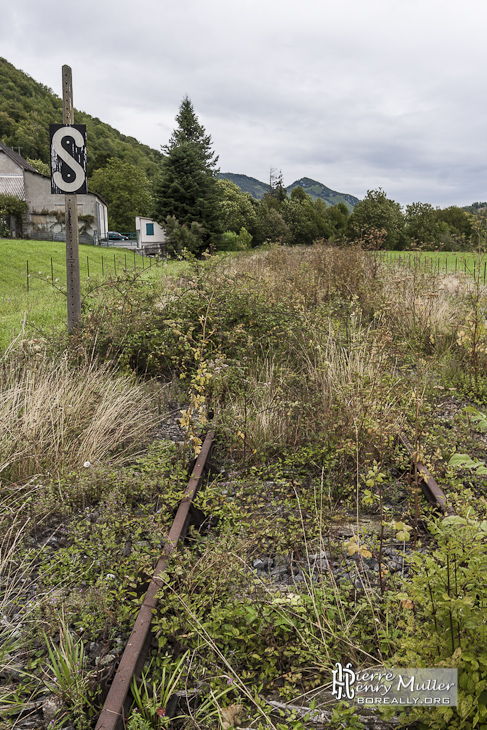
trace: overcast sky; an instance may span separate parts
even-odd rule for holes
[[[306,175],[333,189],[363,198],[368,189],[381,188],[403,205],[420,200],[441,207],[487,200],[487,2],[481,0],[230,0],[90,0],[70,4],[52,0],[17,0],[3,5],[0,32],[0,55],[61,95],[61,65],[72,66],[75,106],[158,150],[168,141],[182,97],[188,93],[200,121],[212,137],[221,172],[243,173],[267,182],[270,167],[282,170],[285,186]]]

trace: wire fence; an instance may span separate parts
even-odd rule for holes
[[[428,271],[432,273],[443,274],[450,274],[455,275],[461,273],[466,275],[470,275],[486,284],[487,274],[487,261],[485,256],[462,256],[454,255],[434,258],[430,256],[420,256],[413,254],[396,255],[386,251],[378,251],[377,254],[381,260],[394,261],[414,269]]]
[[[55,233],[41,229],[43,230],[33,231],[29,234],[29,239],[42,241],[65,242],[65,233]],[[79,243],[87,245],[97,245],[96,237],[85,232],[79,232]]]
[[[112,276],[116,277],[123,272],[132,271],[144,271],[161,264],[163,259],[142,256],[134,250],[133,252],[101,254],[101,257],[80,256],[80,276],[89,279],[93,276],[107,277]],[[65,259],[55,260],[50,256],[49,271],[47,275],[33,268],[32,261],[26,260],[24,273],[26,290],[30,293],[33,279],[40,279],[54,286],[60,278],[65,278],[66,272],[66,264]]]

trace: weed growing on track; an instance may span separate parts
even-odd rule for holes
[[[289,700],[298,693],[319,694],[335,661],[373,664],[414,649],[419,660],[435,661],[428,653],[428,582],[419,563],[410,569],[419,579],[411,582],[404,571],[390,574],[380,558],[381,581],[359,567],[388,547],[398,548],[397,525],[421,539],[417,485],[409,479],[407,460],[394,438],[402,428],[455,505],[468,497],[471,513],[464,519],[482,521],[487,517],[485,476],[467,466],[485,461],[485,441],[463,399],[468,396],[485,413],[485,293],[481,282],[389,263],[357,248],[337,249],[319,244],[309,248],[281,248],[188,264],[178,277],[147,283],[128,272],[94,290],[85,301],[84,326],[76,337],[19,342],[2,356],[0,403],[6,425],[0,445],[2,572],[0,606],[9,618],[1,636],[13,641],[1,661],[21,665],[22,674],[8,680],[9,696],[23,703],[46,688],[40,667],[51,652],[61,652],[59,626],[62,615],[83,650],[99,659],[93,681],[99,683],[128,633],[186,478],[181,458],[186,446],[152,445],[142,457],[159,412],[181,406],[189,441],[198,448],[197,418],[202,425],[209,410],[220,410],[216,451],[226,470],[197,500],[211,528],[207,537],[193,533],[187,561],[176,554],[167,572],[168,586],[154,623],[160,645],[148,680],[157,682],[164,667],[170,675],[189,643],[195,658],[186,685],[208,681],[201,700],[222,709],[242,704],[264,726],[284,727],[262,704],[265,693],[274,692]],[[263,555],[282,560],[288,556],[302,567],[303,581],[282,592],[252,570],[252,561]],[[364,509],[384,523],[378,538],[363,532],[360,523]],[[312,556],[327,552],[338,565],[312,577]],[[349,544],[355,554],[357,573],[337,580]],[[64,698],[64,718],[81,726],[78,700]],[[147,376],[180,382],[178,397],[161,391],[162,383]],[[439,553],[432,556],[439,571],[450,548],[438,536]],[[354,528],[354,536],[338,536],[338,514]],[[467,702],[461,721],[467,729],[477,709]],[[187,716],[181,725],[205,727],[204,721]],[[413,623],[419,640],[408,630],[413,619],[410,603],[419,607]],[[484,561],[479,549],[474,568],[480,576]],[[465,587],[466,606],[479,596]],[[479,676],[474,702],[483,702]],[[468,454],[470,461],[451,460],[455,453]],[[135,730],[144,719],[129,718]],[[197,663],[206,670],[206,678],[198,674]],[[96,669],[91,656],[88,673]],[[163,656],[174,649],[174,660]]]

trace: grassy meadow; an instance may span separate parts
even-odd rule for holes
[[[31,338],[40,337],[52,329],[66,326],[66,251],[64,242],[54,242],[0,239],[0,347],[5,347],[21,331],[25,321],[25,333]],[[133,251],[117,247],[103,247],[79,245],[79,255],[82,296],[94,287],[109,281],[127,270],[131,272],[142,272],[143,279],[158,278],[163,270],[177,271],[184,267],[184,262],[158,263]]]

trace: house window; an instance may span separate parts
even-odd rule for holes
[[[147,223],[146,226],[146,234],[147,236],[154,235],[154,223]]]

